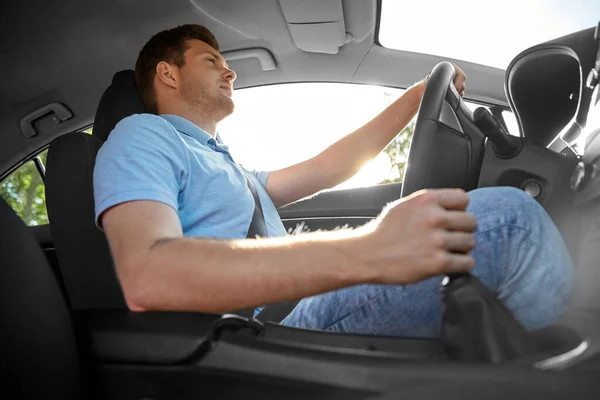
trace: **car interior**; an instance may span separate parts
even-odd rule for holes
[[[600,156],[599,125],[588,135],[584,152],[574,148],[598,102],[600,63],[600,26],[596,25],[534,45],[515,55],[506,70],[430,54],[396,50],[382,46],[378,38],[383,0],[172,0],[33,1],[2,5],[0,67],[5,77],[0,102],[0,182],[48,148],[47,162],[39,167],[45,188],[49,225],[28,226],[0,199],[0,280],[2,300],[0,362],[11,391],[23,398],[103,399],[222,398],[337,398],[352,399],[413,397],[426,399],[537,397],[554,398],[596,398],[600,389],[594,378],[600,370],[600,224],[596,164]],[[325,192],[278,209],[288,232],[300,223],[312,230],[361,225],[376,217],[386,204],[422,189],[456,187],[469,191],[480,187],[511,186],[525,191],[545,208],[563,235],[576,266],[576,282],[569,308],[552,327],[534,333],[536,354],[493,362],[456,360],[441,340],[326,332],[286,327],[278,323],[295,303],[266,306],[282,310],[254,318],[249,313],[133,312],[127,308],[105,235],[95,226],[92,175],[96,154],[116,124],[129,115],[146,112],[135,84],[133,69],[139,50],[154,33],[185,23],[205,24],[216,36],[228,65],[237,72],[236,90],[287,83],[331,82],[406,88],[432,71],[419,111],[402,182]],[[453,87],[454,69],[450,62],[458,63],[468,76],[468,89],[464,100]],[[510,134],[501,112],[508,110],[516,116],[520,135]],[[472,110],[466,100],[483,107]]]

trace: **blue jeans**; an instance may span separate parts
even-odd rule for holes
[[[510,309],[527,329],[537,329],[552,323],[565,309],[574,281],[574,267],[562,238],[553,222],[541,206],[521,190],[505,187],[476,189],[469,193],[470,201],[467,211],[474,215],[479,223],[475,232],[476,246],[471,253],[475,260],[475,267],[472,272]],[[302,299],[292,312],[282,321],[282,325],[312,329],[369,334],[426,337],[438,337],[441,332],[442,315],[444,310],[441,287],[442,276],[407,285],[358,285]]]

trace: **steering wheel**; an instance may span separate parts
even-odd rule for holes
[[[461,188],[467,191],[477,188],[484,153],[485,137],[473,121],[473,116],[454,86],[455,68],[450,62],[441,62],[433,68],[420,105],[407,160],[401,192],[401,198],[422,189],[439,188]]]

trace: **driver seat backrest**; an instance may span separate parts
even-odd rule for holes
[[[0,332],[0,356],[2,367],[3,392],[19,399],[44,399],[48,398],[67,399],[76,399],[80,397],[80,383],[78,355],[74,330],[70,314],[56,277],[40,247],[31,233],[20,219],[4,201],[0,198],[0,291],[2,328]]]
[[[71,305],[75,310],[94,309],[128,309],[117,277],[107,240],[103,232],[96,227],[94,215],[93,172],[97,153],[112,129],[121,119],[132,114],[146,112],[135,85],[134,74],[130,69],[115,74],[112,83],[103,94],[98,107],[92,135],[81,132],[70,133],[53,140],[50,145],[47,162],[46,187],[47,204],[50,224],[59,263]]]
[[[94,224],[94,206],[92,177],[96,154],[103,143],[99,139],[82,132],[75,132],[58,137],[51,142],[48,153],[46,178],[45,179],[47,208],[54,245],[64,283],[71,306],[74,310],[97,309],[126,309],[124,298],[118,282],[105,235]]]
[[[93,173],[97,152],[120,120],[134,114],[147,112],[135,83],[134,70],[123,70],[115,74],[111,83],[102,96],[96,112],[92,136],[81,132],[70,133],[57,138],[51,142],[47,160],[46,186],[47,206],[52,233],[61,271],[72,308],[76,310],[95,309],[128,309],[125,298],[117,277],[106,236],[95,225],[93,186]],[[270,305],[268,313],[260,314],[264,318],[278,322],[293,309],[295,302],[284,302],[277,305]],[[252,315],[252,310],[236,310],[234,313],[248,317]]]

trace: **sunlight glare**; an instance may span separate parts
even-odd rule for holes
[[[305,83],[267,86],[233,91],[236,111],[219,125],[219,132],[224,142],[230,146],[231,153],[236,161],[248,168],[259,170],[276,170],[307,160],[347,134],[360,127],[374,117],[401,94],[404,90],[366,85],[338,84],[334,83]],[[358,174],[337,188],[344,188],[374,185],[385,179],[394,179],[386,153],[382,154],[366,164]]]

